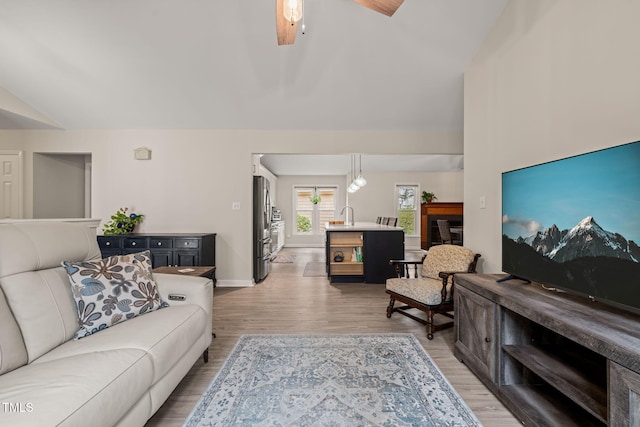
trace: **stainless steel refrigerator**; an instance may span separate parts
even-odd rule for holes
[[[269,187],[269,182],[265,177],[259,176],[254,176],[253,183],[253,249],[254,279],[256,283],[262,280],[268,275],[270,267],[271,249],[271,203]]]

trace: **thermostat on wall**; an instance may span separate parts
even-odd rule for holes
[[[136,160],[150,160],[151,158],[151,151],[149,148],[143,147],[139,147],[141,148],[136,148],[134,151]]]

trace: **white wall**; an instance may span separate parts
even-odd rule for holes
[[[24,148],[25,140],[26,139],[24,133],[19,131],[0,131],[0,150],[21,150]]]
[[[217,232],[217,274],[221,285],[237,285],[250,284],[252,279],[251,246],[252,197],[252,153],[314,153],[321,154],[363,152],[375,154],[412,153],[462,154],[462,133],[455,131],[281,131],[147,130],[82,130],[74,131],[52,130],[31,131],[0,131],[0,149],[23,149],[25,154],[25,218],[33,214],[33,152],[70,153],[87,153],[92,155],[92,217],[107,219],[119,208],[127,206],[146,216],[138,231],[145,232]],[[141,145],[152,149],[152,159],[147,161],[134,160],[133,150]],[[240,202],[241,210],[232,210],[232,202]]]
[[[482,254],[481,271],[498,273],[501,269],[501,172],[633,141],[640,140],[640,45],[638,41],[637,20],[640,15],[640,1],[634,0],[515,0],[510,2],[465,74],[465,117],[464,140],[465,168],[464,182],[465,220],[465,244]],[[479,209],[479,196],[486,196],[486,209]]]

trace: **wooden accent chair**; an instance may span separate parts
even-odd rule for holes
[[[422,261],[393,260],[389,263],[395,266],[397,277],[386,280],[386,293],[390,295],[390,301],[386,311],[389,319],[394,312],[398,312],[426,325],[427,338],[431,340],[435,331],[453,326],[453,321],[435,326],[433,319],[435,314],[440,314],[453,319],[453,303],[454,283],[453,279],[455,273],[475,273],[478,260],[481,255],[461,246],[445,244],[431,247]],[[418,317],[406,312],[410,309],[417,309],[426,313],[427,318]],[[407,305],[394,307],[396,300]]]

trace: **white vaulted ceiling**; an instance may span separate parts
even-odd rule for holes
[[[293,46],[277,46],[275,26],[275,0],[0,0],[0,87],[50,120],[23,120],[0,102],[0,128],[42,128],[54,123],[65,129],[280,129],[463,130],[463,72],[508,0],[406,0],[391,19],[348,0],[305,0],[306,35],[299,34]]]

